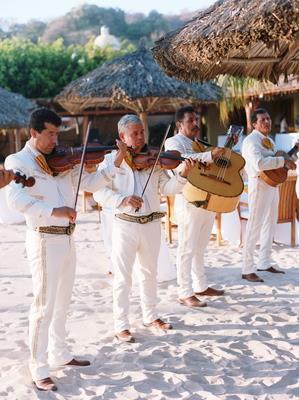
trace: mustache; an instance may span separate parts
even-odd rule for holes
[[[192,129],[192,131],[196,131],[200,130],[199,126],[195,125]]]

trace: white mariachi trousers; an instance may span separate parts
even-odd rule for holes
[[[215,213],[198,208],[191,204],[181,197],[175,211],[176,218],[178,225],[178,238],[177,261],[177,271],[179,290],[179,298],[183,299],[193,296],[195,292],[201,292],[207,289],[208,287],[204,264],[204,253],[208,244],[214,223]]]
[[[144,323],[149,323],[157,319],[156,308],[157,300],[157,264],[160,245],[161,231],[160,221],[158,220],[143,224],[125,221],[115,218],[113,229],[112,253],[111,257],[114,271],[113,292],[113,303],[114,323],[115,331],[119,332],[130,328],[128,315],[129,313],[129,300],[132,284],[132,273],[136,255],[138,259],[138,267],[137,274],[139,282],[142,314]]]
[[[26,239],[26,247],[28,260],[32,275],[34,300],[31,306],[29,318],[29,336],[30,358],[29,366],[33,380],[36,381],[50,376],[49,369],[49,365],[54,366],[63,365],[70,361],[72,357],[65,343],[66,332],[65,327],[67,313],[71,298],[75,272],[75,255],[74,242],[71,236],[64,235],[44,234],[29,230],[28,229]]]
[[[271,259],[271,252],[273,239],[278,216],[279,191],[278,188],[272,187],[259,178],[250,178],[248,182],[248,192],[249,214],[246,229],[246,235],[243,256],[243,274],[256,273],[256,268],[265,269],[270,267]],[[254,250],[259,239],[260,244],[258,266],[254,266]]]

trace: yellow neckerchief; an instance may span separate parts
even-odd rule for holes
[[[266,137],[267,138],[263,138],[261,144],[262,142],[262,146],[267,149],[269,150],[273,150],[274,148],[272,141],[270,139]]]
[[[46,160],[43,154],[38,154],[40,155],[35,156],[35,160],[41,169],[48,174],[52,176],[53,176],[53,172],[48,165]]]
[[[197,141],[193,141],[192,144],[192,150],[197,153],[200,152],[205,152],[206,150],[205,151],[205,146],[199,142]]]

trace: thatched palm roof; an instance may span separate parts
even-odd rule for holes
[[[74,113],[92,107],[124,107],[138,113],[145,113],[153,109],[165,108],[174,108],[189,101],[206,102],[217,102],[220,98],[220,88],[216,85],[212,83],[196,84],[187,84],[167,76],[161,68],[156,64],[150,51],[144,48],[140,48],[139,50],[106,63],[84,76],[69,84],[65,88],[56,98],[59,103],[69,111]]]
[[[11,128],[18,128],[27,127],[30,113],[36,106],[33,102],[27,99],[21,95],[16,93],[10,92],[0,87],[0,128],[8,129]]]
[[[188,81],[201,81],[213,78],[220,74],[227,74],[239,76],[249,76],[259,79],[267,79],[277,82],[280,74],[288,75],[292,74],[299,75],[299,0],[220,0],[177,31],[171,32],[157,42],[153,50],[154,57],[163,68],[168,75]]]
[[[292,94],[299,93],[299,80],[295,78],[290,78],[287,80],[280,79],[277,84],[273,84],[269,82],[260,82],[260,86],[253,86],[249,89],[246,90],[245,95],[248,99],[248,97],[252,98],[257,97],[266,99],[270,99],[276,96],[283,96]]]

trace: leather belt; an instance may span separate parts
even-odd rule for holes
[[[70,223],[69,226],[66,227],[62,226],[53,226],[39,227],[35,228],[35,231],[42,233],[50,234],[67,235],[72,235],[75,229],[75,224]]]
[[[121,213],[123,214],[115,214],[115,217],[125,221],[130,222],[136,223],[143,224],[150,222],[154,220],[159,219],[165,216],[166,213],[162,212],[154,212],[150,214],[142,216],[135,216],[127,214]]]

